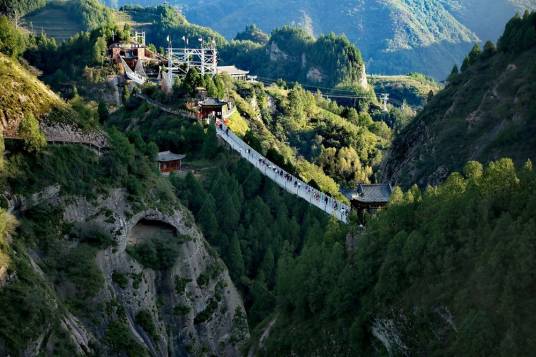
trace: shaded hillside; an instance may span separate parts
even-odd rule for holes
[[[517,18],[511,21],[504,36],[499,43],[499,52],[495,53],[490,45],[481,55],[475,50],[468,58],[467,68],[461,73],[452,76],[447,87],[437,95],[418,117],[396,138],[382,174],[384,178],[405,186],[415,183],[421,185],[434,184],[442,180],[452,171],[460,169],[467,160],[477,160],[485,162],[505,156],[511,157],[518,162],[536,158],[536,68],[533,63],[536,56],[536,13],[523,19]]]
[[[536,9],[536,0],[503,0],[499,1],[481,0],[442,0],[446,8],[462,23],[479,36],[482,41],[491,40],[497,40],[504,29],[504,24],[517,12],[522,12],[526,9]]]

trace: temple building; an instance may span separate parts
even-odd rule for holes
[[[218,66],[217,69],[217,73],[220,74],[226,74],[233,78],[234,79],[240,80],[244,80],[244,81],[248,79],[249,71],[242,70],[237,68],[237,67],[233,65],[231,66]]]
[[[182,161],[186,156],[184,155],[176,154],[169,151],[165,151],[163,152],[159,152],[156,161],[158,162],[159,166],[160,173],[164,175],[169,175],[170,173],[180,171],[182,166]]]
[[[370,212],[383,208],[388,204],[392,193],[392,188],[390,184],[359,184],[355,190],[346,193],[347,198],[350,200],[352,205],[359,213]]]
[[[209,97],[199,102],[199,119],[203,120],[208,119],[217,119],[224,120],[228,119],[232,112],[232,103],[218,99]]]

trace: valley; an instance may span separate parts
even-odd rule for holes
[[[512,13],[533,6],[532,1],[498,1],[486,7],[487,20],[474,15],[487,5],[479,0],[306,2],[208,1],[142,2],[143,6],[93,0],[51,1],[19,0],[0,4],[0,176],[0,356],[352,356],[491,355],[528,356],[533,350],[536,219],[535,125],[536,111],[536,12]],[[481,36],[495,36],[496,41],[479,44]]]

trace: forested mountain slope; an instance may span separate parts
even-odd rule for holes
[[[441,0],[447,9],[463,24],[476,34],[482,41],[491,40],[496,41],[502,33],[504,28],[504,24],[517,12],[523,13],[527,9],[536,9],[536,0],[502,0],[498,1],[480,0]]]
[[[0,0],[0,15],[4,15],[15,18],[18,18],[25,15],[27,13],[44,6],[46,4],[46,0]]]
[[[478,160],[484,163],[507,155],[519,163],[529,158],[534,159],[536,154],[536,68],[534,64],[536,56],[536,13],[512,19],[498,45],[498,51],[490,44],[481,52],[475,48],[469,55],[461,73],[452,75],[446,88],[437,95],[432,100],[417,117],[395,140],[384,168],[383,177],[395,183],[407,186],[416,183],[422,186],[439,183],[453,170],[460,170],[467,160]]]
[[[486,167],[474,162],[467,164],[463,174],[454,174],[441,186],[421,191],[416,187],[404,194],[396,190],[388,209],[370,221],[366,230],[357,234],[355,250],[345,250],[343,241],[323,237],[310,240],[299,257],[285,257],[278,266],[277,294],[279,308],[261,356],[316,356],[321,355],[338,356],[435,355],[464,356],[497,355],[520,356],[530,355],[536,346],[532,333],[536,306],[534,299],[536,226],[534,220],[536,175],[530,162],[516,169],[510,159],[503,159]]]

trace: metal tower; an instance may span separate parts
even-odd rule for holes
[[[177,75],[181,77],[185,75],[190,68],[195,68],[203,75],[208,74],[213,75],[217,74],[217,67],[218,61],[217,56],[217,51],[214,40],[213,42],[212,40],[209,46],[205,46],[202,40],[200,38],[201,48],[173,48],[171,45],[171,41],[167,50],[168,64],[166,69],[171,83],[173,83],[173,76]]]

